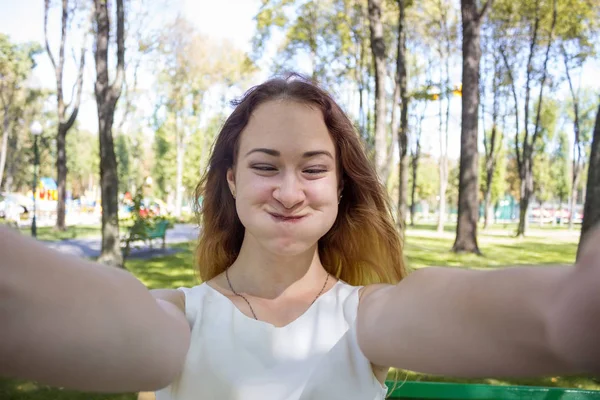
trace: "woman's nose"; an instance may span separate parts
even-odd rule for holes
[[[290,173],[285,175],[277,188],[273,191],[273,197],[287,209],[291,209],[296,205],[304,200],[305,196],[303,185],[295,175]]]

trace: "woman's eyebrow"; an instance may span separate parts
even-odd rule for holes
[[[246,153],[245,157],[249,156],[251,154],[256,152],[260,152],[265,153],[269,155],[278,157],[282,154],[279,151],[271,149],[265,148],[255,148]]]
[[[314,151],[310,151],[306,152],[303,154],[303,158],[309,158],[321,155],[323,155],[327,156],[333,160],[334,159],[332,155],[329,151],[323,150],[318,150]]]
[[[280,157],[281,153],[277,150],[265,148],[255,148],[246,153],[245,157],[246,157],[253,153],[258,152],[264,153],[268,155],[276,157]],[[327,156],[333,160],[334,159],[332,155],[329,151],[323,150],[313,150],[315,151],[310,151],[303,153],[302,158],[309,158],[321,155]]]

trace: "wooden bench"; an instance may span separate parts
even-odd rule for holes
[[[399,382],[389,398],[394,399],[415,400],[420,399],[453,400],[536,400],[600,400],[600,391],[577,389],[550,387],[504,386],[477,384],[467,384],[407,381],[403,384]],[[390,390],[394,387],[394,381],[386,381],[387,385]]]
[[[169,226],[169,221],[165,220],[162,220],[150,226],[146,227],[143,234],[137,234],[133,233],[130,228],[128,234],[121,240],[125,243],[124,250],[124,254],[128,255],[130,251],[131,243],[138,241],[142,241],[148,244],[151,249],[153,248],[152,240],[157,239],[162,239],[162,248],[165,248],[166,242],[166,233]]]

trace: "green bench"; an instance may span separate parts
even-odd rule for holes
[[[600,400],[600,391],[550,387],[504,386],[477,384],[468,384],[425,382],[414,382],[408,381],[403,384],[399,382],[389,398],[394,399],[414,400],[423,399],[448,400],[560,400]],[[387,386],[392,390],[394,386],[394,381],[386,381]]]
[[[127,234],[122,240],[124,244],[124,254],[129,256],[131,245],[131,243],[138,241],[142,241],[148,244],[151,249],[153,248],[152,240],[157,239],[162,239],[162,248],[165,248],[166,242],[166,232],[170,225],[169,221],[165,220],[160,220],[154,224],[145,228],[143,233],[135,233],[130,229]]]

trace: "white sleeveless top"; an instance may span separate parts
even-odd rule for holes
[[[284,327],[276,327],[268,323],[246,316],[224,295],[204,283],[192,288],[180,288],[186,295],[186,316],[191,328],[191,341],[183,371],[179,378],[169,386],[155,393],[157,400],[311,400],[335,399],[356,400],[380,400],[385,398],[387,388],[378,381],[374,375],[370,363],[357,345],[356,322],[360,288],[338,281],[331,289],[319,297],[305,313]]]

